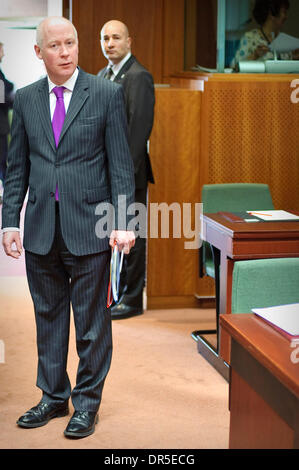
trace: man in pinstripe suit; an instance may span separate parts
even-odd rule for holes
[[[98,416],[104,382],[110,366],[112,346],[110,313],[106,306],[110,254],[109,239],[97,237],[95,231],[96,220],[95,209],[101,201],[112,202],[118,215],[118,195],[125,195],[128,206],[134,201],[134,172],[128,142],[122,87],[88,74],[78,68],[78,38],[73,24],[64,18],[51,17],[42,21],[37,30],[36,55],[43,61],[47,71],[47,77],[16,92],[2,216],[3,244],[6,254],[15,258],[20,257],[22,246],[18,229],[21,209],[26,193],[29,188],[24,227],[24,243],[28,282],[34,305],[37,329],[38,369],[37,385],[42,391],[42,400],[17,420],[20,427],[32,428],[45,425],[51,418],[68,415],[68,402],[71,397],[75,411],[64,433],[68,437],[84,437],[93,433]],[[72,391],[66,368],[69,336],[70,304],[72,306],[76,331],[76,343],[79,360],[76,384]],[[127,253],[134,244],[134,233],[127,230],[127,222],[122,215],[122,222],[116,218],[115,227],[110,236],[110,246],[116,243]],[[65,113],[59,140],[54,140],[54,118],[58,101],[53,92],[61,86]]]

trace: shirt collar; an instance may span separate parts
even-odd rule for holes
[[[128,52],[128,53],[119,63],[115,64],[109,63],[110,68],[111,67],[114,74],[116,76],[126,62],[128,61],[132,54],[130,53],[132,52]]]
[[[64,83],[60,86],[63,86],[68,90],[72,92],[74,88],[78,75],[79,71],[77,67],[76,68],[72,76]],[[52,82],[48,75],[49,93],[51,93],[54,87],[57,86],[57,85]]]

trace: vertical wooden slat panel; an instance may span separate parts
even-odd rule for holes
[[[73,22],[78,30],[80,43],[80,65],[88,72],[97,74],[100,69],[107,65],[107,61],[101,52],[100,41],[100,31],[103,25],[108,21],[112,19],[117,19],[123,22],[128,26],[130,34],[133,40],[132,51],[139,61],[153,74],[155,82],[161,82],[162,74],[162,59],[163,43],[162,38],[163,16],[163,1],[159,0],[137,0],[112,0],[108,2],[100,2],[97,0],[73,0]]]
[[[150,144],[151,158],[155,175],[156,185],[150,185],[149,203],[159,203],[165,202],[169,207],[172,203],[178,203],[181,209],[181,221],[183,216],[183,203],[192,203],[192,228],[194,228],[194,204],[199,201],[199,167],[198,163],[199,155],[198,139],[200,124],[200,113],[201,91],[157,88],[156,93],[156,116]],[[147,293],[150,306],[153,297],[162,296],[187,296],[194,297],[198,269],[196,249],[185,249],[185,240],[183,234],[181,238],[174,238],[172,230],[170,230],[170,238],[148,239],[148,266]],[[149,222],[149,235],[153,228]],[[170,218],[170,227],[173,222]],[[149,211],[152,209],[150,204]]]
[[[184,70],[184,61],[185,21],[185,13],[184,0],[164,0],[163,27],[163,83],[169,83],[169,78],[171,74],[179,71]]]
[[[73,6],[73,22],[78,32],[79,40],[79,66],[83,68],[86,72],[95,73],[92,66],[96,48],[95,38],[93,29],[94,5],[95,4],[94,0],[84,0],[84,2],[77,0],[73,0],[72,4]]]

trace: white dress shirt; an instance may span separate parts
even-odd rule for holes
[[[131,56],[131,52],[127,52],[129,53],[119,62],[120,63],[114,64],[111,62],[109,62],[109,66],[112,70],[113,74],[111,78],[109,79],[113,82],[115,78],[123,66],[129,59]]]
[[[79,71],[77,67],[72,76],[61,86],[65,86],[64,95],[64,100],[65,110],[67,114],[67,112],[70,102]],[[48,80],[49,90],[49,98],[50,110],[51,122],[52,120],[56,105],[56,97],[52,89],[56,86],[50,79],[47,75]],[[14,231],[20,231],[20,229],[15,227],[7,227],[2,230],[3,232]]]
[[[72,95],[73,90],[79,73],[78,69],[76,68],[72,76],[62,85],[61,86],[65,87],[64,94],[64,100],[65,110],[67,114],[67,112]],[[48,76],[49,92],[50,106],[51,120],[52,122],[52,120],[56,105],[56,97],[53,91],[52,92],[53,88],[57,86],[51,81],[49,77]]]

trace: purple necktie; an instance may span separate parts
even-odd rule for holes
[[[53,91],[57,98],[56,105],[52,121],[52,125],[54,136],[56,146],[57,148],[58,144],[65,117],[65,111],[64,100],[63,95],[65,87],[55,87],[54,86]],[[56,186],[55,198],[57,202],[59,200],[58,193],[58,186]]]

